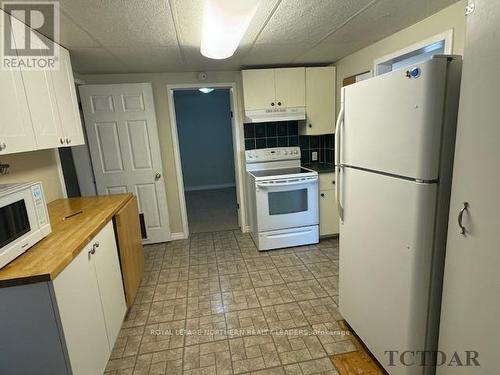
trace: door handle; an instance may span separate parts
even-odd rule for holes
[[[466,236],[466,232],[467,232],[465,227],[463,224],[463,216],[464,212],[468,210],[469,205],[468,201],[463,203],[463,207],[460,211],[458,215],[458,224],[460,228],[462,236]]]
[[[161,177],[161,173],[157,172],[155,175],[155,180],[158,181]]]

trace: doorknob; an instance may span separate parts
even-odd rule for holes
[[[463,207],[460,211],[458,217],[458,224],[461,230],[461,234],[464,236],[466,236],[466,229],[462,222],[464,212],[468,210],[469,205],[468,201],[463,203]]]
[[[155,175],[155,180],[158,181],[161,177],[161,175],[158,171]]]

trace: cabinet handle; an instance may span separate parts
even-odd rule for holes
[[[458,217],[458,224],[461,230],[461,234],[464,236],[466,236],[466,229],[462,222],[464,212],[468,210],[469,205],[468,201],[463,203],[463,207],[460,211]]]
[[[273,102],[272,101],[271,106],[275,106],[275,103]]]
[[[70,143],[70,139],[68,138],[66,138],[66,144],[69,144]]]
[[[334,181],[333,179],[332,184],[335,185],[335,180]]]
[[[319,194],[322,196],[320,197],[325,197],[325,194],[323,193]]]
[[[94,247],[97,248],[100,246],[99,240],[98,242],[97,240],[94,244]]]
[[[311,128],[312,128],[312,124],[308,124],[308,127]]]
[[[277,103],[279,107],[280,106],[283,104],[280,102]]]
[[[6,144],[2,142],[0,145],[0,151],[2,151],[6,148]]]
[[[60,138],[60,143],[63,144],[64,144],[64,139],[62,138]]]
[[[90,256],[95,254],[95,246],[92,246],[91,250],[88,251],[89,256],[90,258]]]

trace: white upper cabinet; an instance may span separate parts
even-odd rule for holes
[[[22,69],[22,76],[34,133],[36,141],[36,148],[54,148],[60,146],[60,142],[62,138],[62,132],[61,123],[58,111],[55,92],[52,77],[52,71],[48,68],[40,70]],[[28,30],[26,25],[14,18],[11,18],[13,38],[17,44],[22,43]],[[32,43],[33,48],[43,49],[43,41],[33,38]],[[44,56],[41,52],[39,56]]]
[[[275,69],[275,79],[276,101],[276,105],[289,108],[292,107],[304,107],[306,104],[305,81],[305,68],[301,67],[297,68],[291,68]]]
[[[256,110],[268,108],[271,108],[275,102],[275,92],[274,73],[274,69],[261,69],[257,70],[242,70],[243,81],[244,101],[245,110]]]
[[[34,134],[27,100],[23,83],[21,70],[13,68],[9,70],[0,69],[0,155],[10,153],[28,151],[36,148],[35,138]],[[0,29],[6,30],[4,23],[5,19],[2,11],[0,13]],[[4,37],[0,38],[0,48],[4,50]]]
[[[266,69],[244,70],[242,72],[245,110],[258,110],[283,107],[305,107],[305,68],[278,68],[276,69]]]
[[[64,145],[69,146],[75,146],[84,144],[83,132],[82,128],[81,119],[78,107],[78,102],[69,53],[65,48],[60,47],[60,69],[52,71],[53,80],[56,96],[58,109],[62,124],[62,135],[64,139]]]
[[[335,129],[335,94],[336,80],[335,67],[331,66],[319,67],[306,68],[305,76],[306,88],[306,122],[301,125],[300,130],[301,134],[308,135],[317,135],[330,133],[334,133]]]
[[[84,143],[83,134],[70,60],[68,51],[60,47],[60,64],[59,69],[43,69],[39,70],[25,69],[0,70],[0,109],[3,118],[0,128],[0,154],[12,153],[59,147],[80,145]],[[15,43],[24,43],[25,36],[29,31],[26,25],[14,18],[8,17],[12,25],[13,39]],[[35,47],[43,48],[45,37],[36,33],[37,38],[30,38]],[[5,19],[3,11],[0,11],[1,23]]]

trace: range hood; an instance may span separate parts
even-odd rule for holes
[[[291,108],[277,108],[257,110],[251,110],[245,111],[245,123],[250,123],[273,122],[281,121],[306,120],[306,112],[305,107],[293,107]]]

